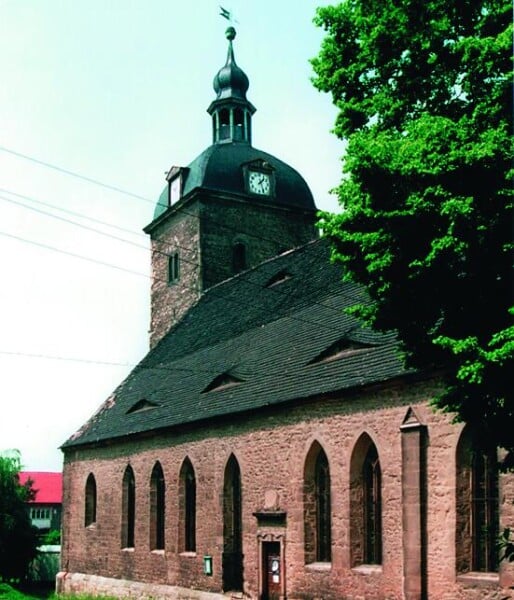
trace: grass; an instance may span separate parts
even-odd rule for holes
[[[6,583],[0,583],[0,600],[38,600],[50,598],[54,596],[52,588],[40,586],[37,587],[33,586],[18,586],[14,587]]]
[[[6,583],[0,583],[0,600],[116,600],[115,598],[84,595],[71,596],[59,595],[55,595],[53,585],[43,586],[18,586],[14,587]]]

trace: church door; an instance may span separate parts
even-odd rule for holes
[[[241,477],[239,465],[235,457],[231,455],[225,469],[223,501],[223,555],[222,559],[223,579],[223,591],[243,591],[243,565],[242,542],[242,518]]]
[[[262,587],[262,600],[278,600],[281,595],[283,570],[281,567],[280,542],[263,542],[262,547],[262,572],[263,576]]]

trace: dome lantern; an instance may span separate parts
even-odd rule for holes
[[[246,95],[249,85],[248,77],[236,63],[234,56],[233,41],[237,32],[232,26],[226,29],[226,36],[229,42],[226,62],[213,79],[213,87],[217,98],[212,102],[207,110],[212,117],[213,137],[213,144],[228,142],[245,142],[251,144],[251,118],[256,109],[247,99]]]

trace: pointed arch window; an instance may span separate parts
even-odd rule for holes
[[[232,248],[232,268],[234,275],[246,269],[247,265],[246,247],[244,243],[240,242],[235,242]]]
[[[122,535],[121,544],[122,548],[134,548],[135,530],[135,495],[136,491],[135,486],[135,479],[132,467],[128,465],[125,471],[122,484]]]
[[[306,563],[331,561],[331,490],[329,464],[325,452],[319,444],[315,442],[307,455],[304,472],[304,505],[305,559]]]
[[[150,484],[150,550],[161,550],[165,548],[165,482],[162,467],[160,463],[156,462],[151,473]]]
[[[223,495],[223,555],[222,559],[223,579],[223,591],[243,591],[243,565],[242,542],[242,502],[241,473],[238,461],[232,453],[225,467]]]
[[[96,522],[97,500],[97,494],[96,481],[94,476],[91,472],[87,478],[86,482],[85,491],[85,526],[88,527]]]
[[[457,496],[456,500],[457,514],[456,546],[457,562],[457,570],[462,573],[471,571],[482,572],[497,572],[499,567],[497,541],[499,533],[499,478],[497,452],[495,448],[480,449],[474,446],[469,430],[463,430],[457,449]]]
[[[183,462],[180,473],[179,508],[179,521],[180,525],[179,538],[181,550],[188,552],[196,552],[196,484],[195,471],[188,457]]]
[[[357,442],[352,453],[350,471],[350,515],[351,563],[353,567],[362,564],[382,564],[382,495],[381,468],[377,448],[369,436],[365,432]]]
[[[382,560],[382,533],[381,514],[382,510],[381,493],[381,470],[377,450],[373,443],[369,448],[363,466],[363,470],[364,514],[364,562],[367,564],[381,564]]]

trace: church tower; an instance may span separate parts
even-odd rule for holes
[[[213,85],[216,96],[207,110],[212,120],[212,144],[186,167],[173,166],[166,175],[167,183],[157,203],[152,222],[143,230],[151,236],[152,254],[152,277],[150,346],[154,346],[198,299],[203,292],[214,285],[288,249],[305,244],[316,237],[316,209],[312,195],[305,181],[297,171],[277,158],[251,146],[252,118],[256,110],[246,97],[250,80],[235,61],[233,43],[236,33],[232,26],[226,30],[228,50],[225,64],[214,77]]]

